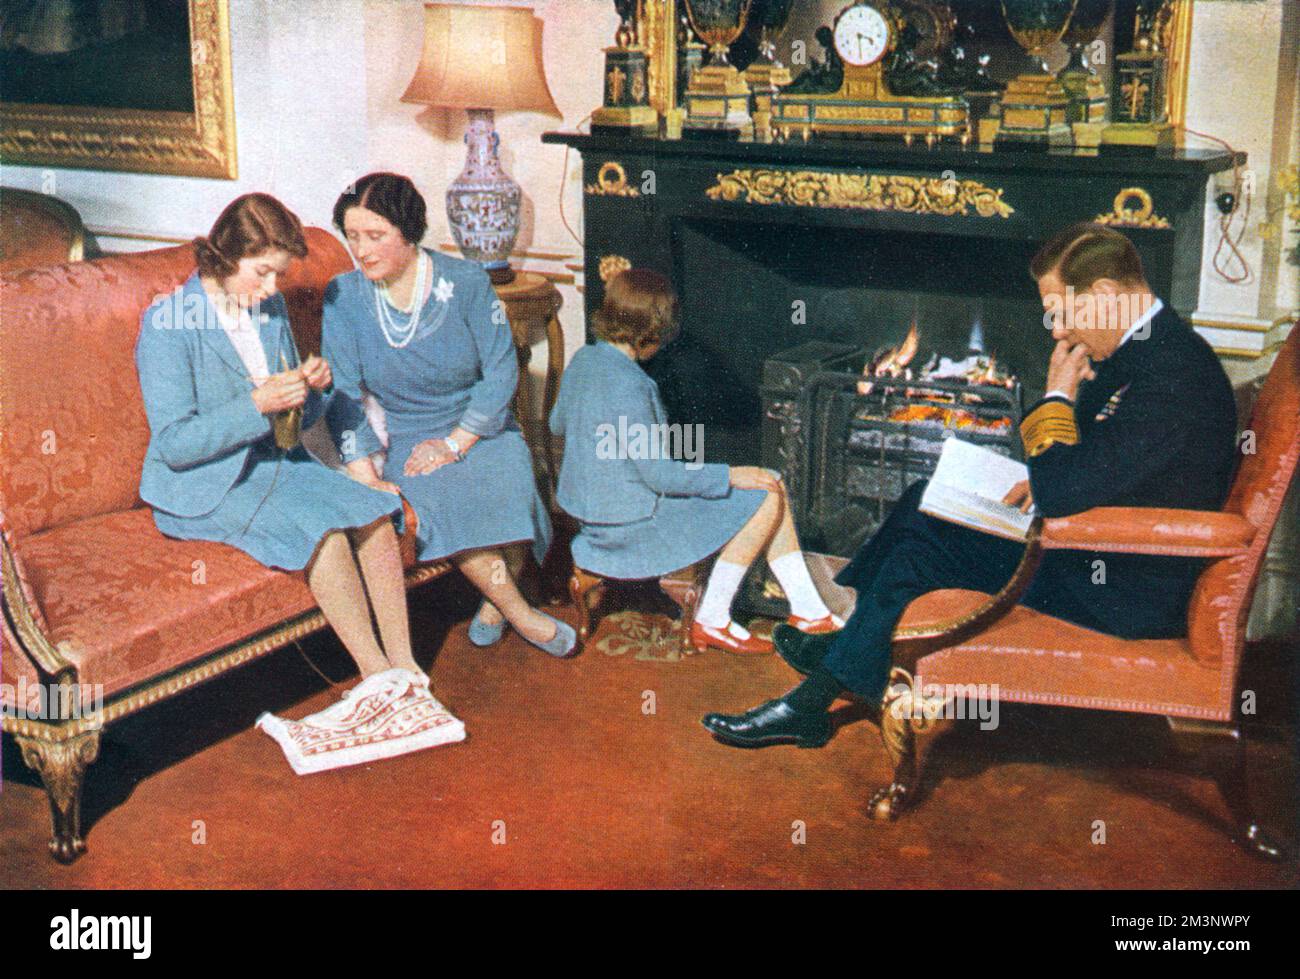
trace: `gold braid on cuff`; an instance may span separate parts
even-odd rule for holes
[[[1034,458],[1056,443],[1071,445],[1078,444],[1079,438],[1072,404],[1060,401],[1048,401],[1039,406],[1022,421],[1020,428],[1021,435],[1027,457]]]

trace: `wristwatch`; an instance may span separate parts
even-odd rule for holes
[[[458,443],[451,437],[449,436],[443,439],[444,442],[456,457],[456,461],[461,461],[464,457],[464,452]]]

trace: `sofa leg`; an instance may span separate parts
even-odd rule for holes
[[[1255,856],[1275,862],[1285,859],[1285,850],[1257,821],[1251,799],[1247,766],[1246,740],[1237,724],[1209,722],[1177,717],[1166,717],[1179,748],[1202,760],[1218,786],[1231,815],[1233,823],[1233,841]]]
[[[55,860],[63,864],[70,864],[86,850],[81,830],[81,795],[85,772],[98,756],[101,736],[100,730],[92,730],[74,736],[64,741],[55,741],[19,735],[15,736],[25,763],[40,775],[49,799],[52,824],[52,837],[49,843],[50,851]]]
[[[891,672],[880,710],[880,727],[882,740],[894,769],[892,783],[877,790],[868,801],[868,813],[875,821],[892,821],[914,800],[924,769],[925,760],[939,739],[952,728],[953,723],[943,705],[932,702],[907,708],[901,701],[903,689],[913,689],[913,680],[906,670],[896,667]]]
[[[577,633],[579,646],[584,646],[590,635],[592,623],[592,612],[602,599],[605,591],[605,581],[600,577],[575,567],[569,581],[569,590],[572,601],[577,613],[578,625]]]

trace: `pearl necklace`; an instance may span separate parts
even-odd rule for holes
[[[382,282],[376,285],[375,296],[377,315],[382,332],[389,346],[395,349],[404,348],[413,340],[427,299],[426,290],[428,268],[432,263],[421,250],[417,258],[418,265],[414,287],[413,307],[406,324],[399,324],[396,319],[389,311],[389,306],[393,305],[387,285]]]

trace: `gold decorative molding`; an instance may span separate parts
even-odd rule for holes
[[[644,0],[640,42],[646,51],[648,67],[650,104],[661,117],[677,106],[677,0]]]
[[[598,267],[601,281],[606,283],[613,277],[631,268],[632,264],[626,257],[614,254],[601,256]]]
[[[1121,190],[1114,199],[1111,212],[1097,215],[1095,219],[1096,223],[1114,227],[1154,229],[1167,229],[1171,227],[1170,222],[1154,212],[1153,200],[1149,192],[1140,187],[1129,187]]]
[[[1171,16],[1167,25],[1163,44],[1167,58],[1167,109],[1169,122],[1180,129],[1185,126],[1193,19],[1194,0],[1173,0]]]
[[[973,208],[977,216],[1007,218],[1016,211],[1002,199],[1003,190],[991,188],[977,181],[895,175],[756,169],[738,169],[729,174],[718,174],[717,183],[705,192],[711,200],[754,204],[901,212],[945,216],[967,216]]]
[[[612,161],[606,161],[598,170],[595,182],[585,187],[585,193],[600,196],[640,197],[639,189],[629,184],[625,168],[619,163]]]
[[[188,0],[194,104],[192,113],[49,105],[4,103],[0,119],[0,158],[4,163],[236,179],[237,173],[236,148],[231,73],[228,0]]]

